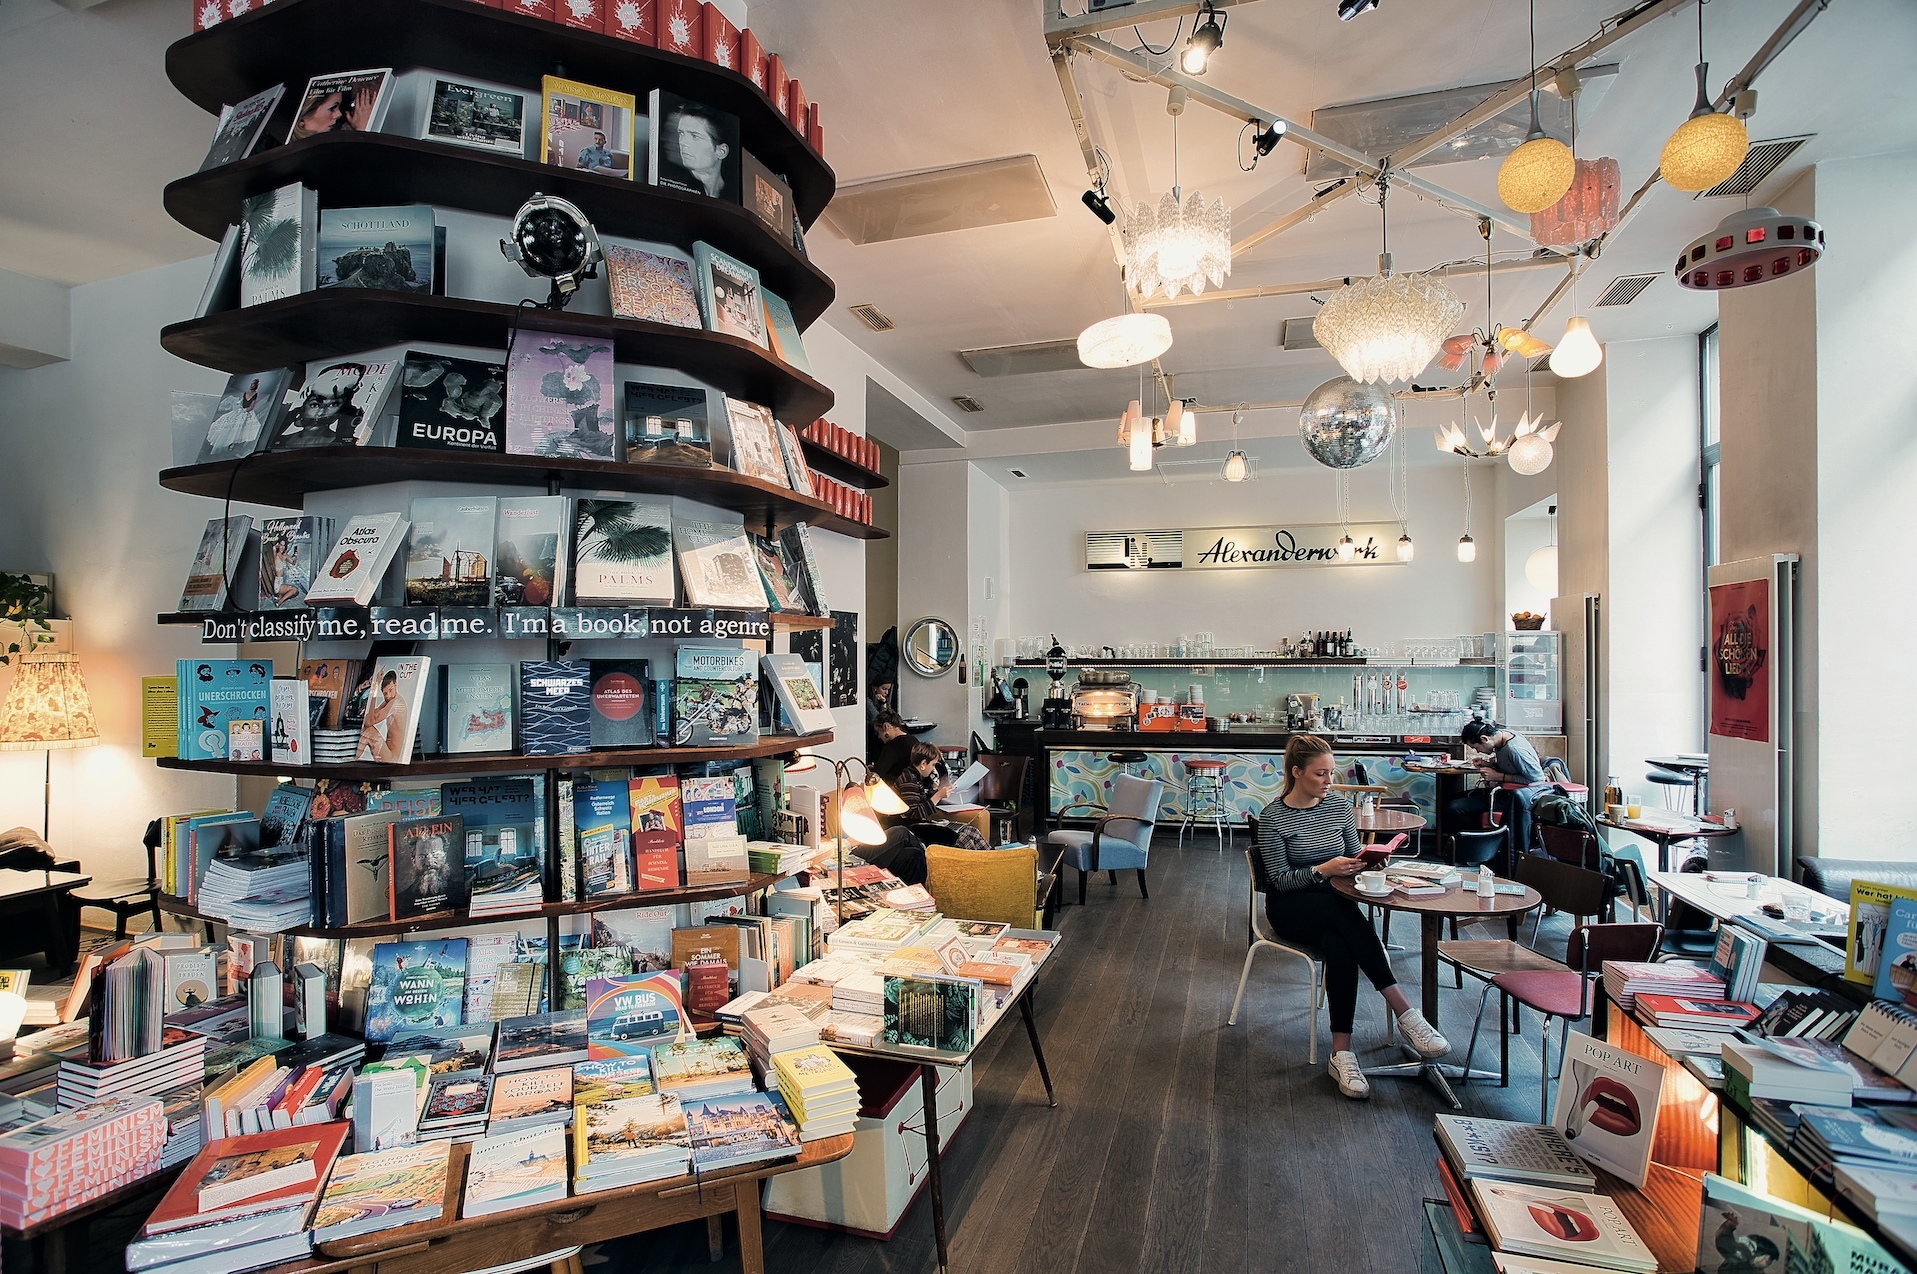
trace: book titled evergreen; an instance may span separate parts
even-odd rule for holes
[[[613,397],[614,371],[613,345],[609,340],[521,327],[516,333],[508,361],[506,449],[511,454],[613,460],[617,427]]]
[[[416,497],[411,503],[405,574],[405,598],[407,605],[469,607],[484,607],[490,604],[497,498],[492,496],[460,496],[456,497]]]
[[[258,575],[258,601],[261,609],[287,609],[303,607],[312,582],[314,570],[331,546],[333,519],[309,514],[267,519],[262,522]]]
[[[742,526],[682,520],[673,524],[672,539],[688,605],[753,610],[765,610],[768,600],[757,559],[749,539]]]
[[[440,668],[443,719],[441,725],[442,751],[457,754],[511,751],[513,736],[513,665],[503,663],[447,664]]]
[[[625,460],[630,463],[647,463],[706,468],[713,464],[708,391],[697,387],[626,381],[624,385],[623,445]]]
[[[881,1040],[885,1044],[961,1053],[969,1051],[974,1045],[978,987],[971,982],[927,976],[888,976],[884,978],[883,1029]]]
[[[468,941],[464,937],[423,941],[378,943],[373,947],[371,980],[367,988],[366,1041],[383,1044],[404,1029],[458,1025],[461,1021]]]
[[[574,821],[579,845],[581,893],[587,899],[632,892],[632,883],[629,794],[626,780],[605,780],[577,785],[574,791]]]
[[[228,755],[228,723],[233,720],[266,719],[270,711],[271,661],[189,659],[176,662],[178,757],[189,760],[226,760]]]
[[[757,742],[758,702],[757,656],[753,651],[735,648],[681,645],[675,652],[676,678],[674,684],[673,743],[678,746],[705,747],[738,746]]]
[[[465,867],[469,894],[469,911],[474,915],[539,908],[543,900],[543,856],[542,813],[533,780],[526,778],[472,780],[441,785],[442,812],[463,818]]]
[[[397,351],[377,351],[344,359],[309,361],[299,400],[269,433],[265,451],[286,451],[345,446],[389,446],[393,442],[390,428],[384,428],[390,417],[389,406],[400,379],[401,361]]]
[[[574,517],[574,559],[572,576],[575,601],[580,605],[672,604],[674,597],[673,564],[673,523],[670,504],[663,501],[616,500],[579,498]]]
[[[317,192],[294,183],[245,199],[242,204],[240,250],[240,303],[243,308],[315,290],[317,269]]]
[[[590,660],[592,712],[590,730],[591,745],[595,750],[652,746],[655,741],[647,699],[649,665],[647,660],[595,660]]]
[[[651,1045],[680,1038],[686,1025],[678,972],[669,971],[626,974],[589,978],[586,985],[586,1008],[589,1057],[597,1061],[649,1057]]]
[[[520,751],[528,755],[558,755],[590,751],[590,672],[586,661],[524,661],[520,663]]]
[[[494,571],[494,599],[496,605],[541,607],[557,604],[564,594],[567,555],[560,551],[568,536],[567,499],[561,496],[519,496],[499,498],[496,532]]]
[[[465,908],[467,891],[464,861],[465,843],[463,821],[459,815],[442,815],[397,820],[390,828],[389,904],[391,920],[404,921]]]
[[[506,374],[503,366],[493,362],[411,351],[406,354],[402,371],[396,445],[404,448],[491,452],[505,451],[503,418],[506,405]]]
[[[433,208],[424,204],[410,206],[325,209],[319,215],[317,288],[356,288],[422,294],[433,294],[435,221]]]

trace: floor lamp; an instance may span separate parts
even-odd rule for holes
[[[858,844],[869,846],[883,845],[889,837],[878,816],[904,814],[908,807],[891,787],[871,772],[864,762],[855,758],[827,762],[832,767],[837,798],[835,825],[837,879],[837,922],[843,926],[845,847],[847,838]],[[787,774],[813,769],[823,759],[803,748],[785,768]],[[849,781],[852,766],[858,766],[863,782],[855,783]]]
[[[50,839],[51,750],[93,746],[99,742],[99,735],[80,664],[73,654],[40,654],[21,657],[0,709],[0,751],[42,751],[46,753],[43,786],[43,840]]]

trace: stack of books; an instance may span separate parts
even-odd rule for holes
[[[499,1135],[490,1135],[472,1144],[468,1156],[462,1217],[482,1216],[568,1197],[568,1155],[565,1129],[557,1124]]]
[[[1821,1213],[1760,1193],[1713,1174],[1704,1175],[1698,1237],[1698,1268],[1716,1270],[1788,1270],[1891,1271],[1905,1268],[1901,1262],[1857,1228],[1828,1218]],[[1903,1216],[1893,1212],[1878,1217],[1886,1229],[1896,1233]]]
[[[571,1066],[557,1066],[493,1076],[487,1130],[488,1137],[509,1134],[548,1125],[563,1126],[571,1122],[573,1111],[573,1079]]]
[[[309,885],[303,884],[256,891],[231,903],[227,908],[226,918],[234,928],[255,933],[279,933],[311,922],[314,917]]]
[[[724,1035],[711,1038],[659,1044],[653,1048],[651,1058],[655,1085],[659,1092],[675,1095],[683,1102],[752,1092],[755,1086],[750,1062],[739,1040]]]
[[[340,1157],[310,1223],[312,1242],[324,1243],[439,1218],[444,1214],[450,1147],[447,1142],[432,1142]]]
[[[686,1174],[690,1163],[691,1149],[686,1116],[678,1098],[668,1093],[622,1097],[588,1095],[578,1102],[573,1127],[576,1194],[584,1194]]]
[[[1601,968],[1606,994],[1626,1012],[1633,1012],[1636,995],[1645,994],[1681,997],[1692,1000],[1721,1000],[1726,999],[1724,981],[1700,966],[1678,963],[1604,961]]]
[[[0,1137],[0,1223],[18,1230],[56,1216],[157,1171],[168,1131],[162,1101],[145,1096],[123,1096],[59,1112],[16,1128]]]
[[[1826,1177],[1836,1164],[1917,1170],[1917,1135],[1889,1123],[1867,1106],[1839,1112],[1806,1107],[1802,1111],[1790,1145],[1812,1165],[1815,1177]]]
[[[820,1029],[817,1018],[824,1013],[810,1014],[792,1004],[775,1003],[760,1005],[746,1011],[739,1035],[750,1057],[753,1070],[762,1075],[769,1075],[776,1055],[817,1044],[820,1038]]]
[[[195,1083],[161,1095],[167,1123],[167,1137],[160,1157],[159,1168],[163,1170],[185,1162],[199,1152],[205,1143],[205,1129],[201,1104],[201,1085]]]
[[[309,1219],[345,1138],[345,1125],[330,1125],[218,1139],[206,1145],[176,1180],[127,1251],[127,1269],[175,1274],[243,1270],[298,1259],[310,1251]]]
[[[1438,1114],[1434,1132],[1442,1154],[1441,1171],[1447,1170],[1459,1181],[1486,1179],[1536,1185],[1561,1186],[1584,1191],[1596,1189],[1596,1173],[1571,1147],[1560,1129],[1550,1125],[1535,1125],[1506,1120]]]
[[[1860,1009],[1855,1003],[1833,992],[1808,988],[1789,988],[1781,992],[1763,1010],[1751,1029],[1764,1035],[1833,1040],[1843,1038],[1860,1016]]]
[[[1766,1040],[1750,1043],[1727,1039],[1721,1048],[1726,1094],[1746,1107],[1754,1097],[1821,1106],[1850,1107],[1857,1074],[1842,1057],[1818,1052],[1809,1042],[1786,1039]]]
[[[304,855],[259,853],[227,859],[215,857],[205,868],[196,899],[196,907],[206,915],[225,920],[249,932],[277,932],[310,919],[310,868]],[[260,916],[288,916],[286,923],[258,930],[251,921]]]
[[[885,1009],[885,981],[884,976],[861,969],[846,974],[832,984],[832,1008],[834,1012],[863,1017],[882,1017]]]
[[[816,1045],[778,1053],[773,1057],[773,1069],[780,1094],[797,1122],[801,1142],[854,1132],[861,1103],[855,1074],[825,1046]]]
[[[777,1096],[757,1091],[731,1096],[682,1102],[688,1129],[694,1171],[703,1173],[794,1157],[800,1150],[799,1132]]]
[[[813,852],[804,845],[769,841],[748,841],[747,853],[750,870],[754,873],[769,874],[782,878],[791,876],[807,869]]]
[[[318,765],[351,763],[356,757],[359,735],[358,729],[325,729],[313,728],[311,732],[313,763]]]
[[[875,1044],[883,1032],[884,1022],[882,1015],[845,1012],[834,1009],[821,1018],[820,1031],[822,1038],[849,1045],[868,1046]]]
[[[881,900],[886,908],[896,911],[915,912],[929,912],[936,909],[936,901],[923,885],[908,885],[885,893]]]
[[[1720,998],[1700,998],[1639,992],[1634,1015],[1649,1025],[1698,1029],[1728,1031],[1749,1025],[1759,1016],[1757,1006],[1744,1002],[1727,1001]]]
[[[1735,925],[1721,925],[1708,971],[1723,981],[1726,1000],[1750,1002],[1756,994],[1767,945],[1766,939]]]
[[[1561,1188],[1482,1179],[1471,1183],[1471,1194],[1490,1241],[1498,1252],[1636,1274],[1654,1274],[1659,1267],[1655,1256],[1630,1225],[1613,1200],[1605,1196]]]
[[[490,1105],[495,1077],[480,1070],[460,1070],[434,1074],[418,1124],[418,1140],[468,1141],[485,1134],[488,1126]]]
[[[59,1061],[56,1076],[56,1096],[59,1109],[70,1109],[120,1095],[170,1093],[185,1087],[198,1087],[204,1075],[207,1040],[202,1036],[188,1035],[182,1041],[145,1056],[126,1061],[97,1066],[76,1058]]]
[[[869,951],[888,952],[912,943],[927,926],[925,916],[919,913],[907,913],[883,909],[846,924],[832,934],[828,941],[829,951]]]

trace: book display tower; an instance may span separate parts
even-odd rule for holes
[[[235,775],[429,787],[436,776],[533,777],[544,822],[543,903],[506,914],[464,910],[332,925],[316,893],[314,922],[285,927],[287,936],[347,940],[543,919],[552,1007],[560,1006],[561,916],[747,895],[774,880],[654,889],[586,898],[560,854],[571,838],[569,792],[612,770],[773,758],[831,741],[831,732],[782,733],[780,718],[728,745],[724,729],[681,730],[669,696],[682,644],[766,643],[781,629],[831,628],[811,560],[792,570],[803,585],[783,607],[768,574],[765,604],[721,606],[704,603],[687,572],[685,528],[719,526],[793,562],[823,533],[875,540],[862,489],[885,485],[860,441],[823,421],[834,395],[808,371],[799,334],[833,302],[834,284],[805,256],[803,236],[834,193],[816,116],[770,97],[760,74],[473,0],[278,0],[177,41],[167,52],[167,75],[183,95],[215,115],[283,85],[283,94],[254,108],[264,123],[233,157],[169,184],[164,206],[179,223],[224,244],[199,315],[163,328],[161,344],[177,357],[236,376],[293,368],[284,422],[158,475],[165,488],[218,501],[210,515],[250,514],[259,523],[288,509],[316,516],[323,536],[395,510],[414,528],[371,597],[292,607],[238,586],[231,556],[246,543],[209,535],[219,568],[212,600],[158,620],[199,626],[202,642],[298,641],[301,664],[424,657],[422,730],[402,763],[328,749],[316,736],[300,765],[275,758],[270,737],[255,761],[206,754],[160,757],[160,766]],[[647,746],[593,740],[589,751],[547,749],[527,711],[527,667],[641,660]],[[525,497],[562,497],[557,576],[519,596],[498,586],[506,539],[448,551],[439,577],[417,570],[421,504],[479,500],[495,511]],[[467,402],[500,433],[493,444],[408,444],[402,411],[424,358],[502,364],[503,403]],[[587,510],[648,497],[672,517],[659,592],[586,597],[582,535],[616,533],[611,519],[586,527]],[[606,259],[562,308],[500,248],[539,195],[563,199],[588,220]],[[408,214],[428,229],[400,282],[369,267],[353,281],[325,238],[337,212]],[[359,430],[284,444],[328,403],[317,373],[331,363],[371,364],[378,350],[392,362],[393,385]],[[318,233],[319,272],[277,294],[246,291],[271,243],[261,200],[296,187],[309,204],[298,234]],[[499,747],[455,751],[463,711],[442,678],[477,663],[512,669],[513,721]],[[561,406],[558,445],[515,446],[519,363],[535,347],[598,351],[543,377]],[[703,414],[696,439],[711,461],[661,461],[634,392],[683,391]],[[710,193],[671,182],[686,118],[723,121],[733,155]],[[312,130],[315,76],[369,83],[368,63],[387,69],[376,119]],[[642,257],[690,280],[691,321],[646,308],[672,305],[619,271]],[[792,476],[777,482],[745,431],[758,412],[777,466],[782,443]],[[579,424],[580,384],[611,373],[599,419]],[[308,542],[306,565],[316,597],[326,554]],[[748,276],[754,291],[743,319],[728,288]],[[185,897],[166,897],[167,911],[206,919]],[[566,420],[604,445],[566,445]],[[373,257],[407,231],[374,231]],[[351,117],[351,88],[324,105]],[[557,101],[554,83],[591,88]]]

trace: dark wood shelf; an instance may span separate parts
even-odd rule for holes
[[[241,200],[297,181],[317,191],[321,208],[426,204],[510,217],[535,191],[561,196],[578,205],[602,235],[670,243],[688,253],[699,239],[758,269],[765,287],[788,302],[802,329],[818,318],[834,300],[833,281],[743,206],[649,185],[391,134],[346,132],[318,135],[169,183],[162,198],[167,211],[179,223],[216,242],[240,216]]]
[[[472,299],[356,289],[322,289],[169,325],[160,332],[163,348],[182,359],[231,373],[286,366],[388,346],[435,343],[472,346],[504,352],[511,324],[613,340],[618,362],[671,366],[731,395],[769,406],[785,422],[809,422],[829,412],[835,399],[828,387],[747,340],[718,332],[570,311],[523,311],[513,305]]]
[[[759,524],[781,527],[799,523],[860,539],[888,539],[888,532],[840,516],[825,503],[723,468],[702,469],[565,458],[423,450],[339,448],[267,454],[161,471],[160,484],[171,490],[208,497],[297,509],[308,492],[361,488],[377,482],[422,481],[516,486],[544,490],[552,481],[573,489],[684,496],[737,511]]]
[[[423,757],[406,764],[359,762],[332,765],[288,766],[265,761],[245,762],[156,758],[162,768],[239,776],[378,781],[428,775],[505,774],[621,767],[650,767],[715,760],[740,761],[791,753],[802,747],[821,747],[833,741],[831,730],[802,735],[762,735],[757,743],[738,747],[706,748],[652,747],[540,756],[513,754],[466,754]]]
[[[819,472],[852,486],[868,490],[887,488],[891,484],[883,474],[867,468],[808,438],[801,437],[801,445],[808,465]]]
[[[305,925],[284,930],[287,936],[343,940],[372,938],[504,923],[514,923],[666,904],[699,902],[734,897],[768,888],[781,876],[753,872],[747,882],[701,888],[684,888],[631,893],[585,901],[546,902],[536,909],[500,914],[473,915],[445,913],[402,921],[371,921],[331,928]],[[225,920],[204,914],[177,897],[160,895],[160,908],[166,913],[204,923],[228,924]]]
[[[539,95],[541,78],[563,65],[566,78],[643,98],[651,88],[662,88],[739,117],[743,147],[789,182],[803,223],[810,227],[834,194],[835,176],[764,92],[738,71],[619,39],[460,0],[277,0],[270,4],[177,41],[166,52],[167,77],[184,96],[211,113],[279,83],[287,89],[267,133],[284,138],[306,81],[313,75],[367,65],[431,69],[510,84]]]
[[[395,606],[355,607],[325,606],[237,611],[166,612],[155,616],[159,625],[201,627],[203,644],[239,640],[358,641],[393,635],[412,640],[547,640],[676,640],[677,634],[620,637],[552,631],[546,618],[547,631],[508,631],[507,619],[550,616],[549,608],[513,607],[467,609]],[[675,616],[700,613],[711,615],[727,630],[710,634],[715,638],[743,636],[746,640],[763,640],[765,633],[738,630],[740,621],[762,614],[772,630],[829,629],[834,625],[831,617],[779,612],[750,612],[717,608],[633,608],[572,607],[559,610],[618,616],[650,615],[657,609]],[[383,631],[373,619],[420,621],[444,610],[449,618],[487,617],[493,631],[476,631],[470,628],[424,636]],[[210,621],[216,625],[237,624],[272,625],[272,630],[208,636],[204,625]],[[310,634],[288,630],[303,624],[320,629]]]
[[[1234,656],[1230,657],[1199,657],[1185,658],[1163,657],[1073,659],[1068,661],[1068,668],[1247,667],[1338,667],[1367,666],[1369,661],[1363,657],[1267,658]],[[1042,659],[1015,659],[1013,666],[1043,668],[1046,661]],[[1450,665],[1417,665],[1419,670]]]

